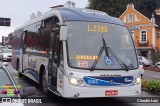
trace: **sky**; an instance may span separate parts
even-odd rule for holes
[[[22,25],[26,22],[30,20],[30,17],[32,13],[38,14],[37,13],[37,11],[41,11],[42,13],[42,14],[47,12],[51,10],[49,7],[57,5],[61,5],[65,4],[68,0],[0,0],[0,17],[7,18],[11,18],[11,26],[9,27],[0,26],[0,43],[2,40],[2,36],[8,36],[8,34],[14,31],[14,29]],[[72,1],[77,4],[75,5],[76,7],[85,8],[87,5],[88,7],[88,0],[69,0]]]

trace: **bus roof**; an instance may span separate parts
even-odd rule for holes
[[[62,17],[62,21],[64,22],[69,21],[86,21],[101,22],[105,22],[121,25],[125,26],[124,25],[124,24],[120,19],[113,17],[109,16],[107,13],[95,10],[81,8],[77,8],[61,7],[57,7],[59,8],[54,8],[50,11],[46,13],[41,15],[42,16],[36,17],[36,18],[25,23],[25,24],[18,28],[16,29],[19,29],[29,25],[35,23],[39,21],[53,16],[54,14],[52,13],[58,12],[58,14]]]
[[[117,18],[109,16],[107,13],[100,11],[88,9],[80,8],[67,8],[61,7],[63,8],[55,8],[52,10],[58,10],[63,18],[63,21],[88,21],[103,22],[113,23],[115,24],[124,25],[124,23]]]

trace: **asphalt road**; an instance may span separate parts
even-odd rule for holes
[[[31,96],[34,97],[43,97],[48,100],[48,103],[38,104],[24,104],[24,106],[67,106],[80,106],[84,105],[101,106],[99,105],[106,106],[112,105],[117,106],[121,105],[124,106],[159,106],[160,104],[160,103],[137,103],[136,100],[141,98],[142,97],[146,97],[141,99],[144,99],[145,99],[149,97],[159,97],[159,102],[160,100],[160,96],[158,95],[157,95],[142,91],[140,95],[135,98],[128,97],[126,98],[103,98],[85,99],[79,99],[81,100],[73,99],[65,99],[58,97],[51,93],[50,94],[49,96],[44,95],[41,90],[39,85],[32,81],[27,78],[23,77],[21,78],[17,77],[17,73],[12,67],[10,64],[11,63],[5,63],[5,62],[2,64],[8,64],[8,66],[6,66],[11,73],[14,78],[14,79],[17,84],[22,86],[22,88],[32,86],[36,87],[37,91],[35,95]],[[155,72],[145,71],[144,76],[145,79],[148,78],[150,79],[155,78],[157,77],[153,77],[159,75]],[[133,103],[132,101],[133,98]],[[127,102],[130,101],[132,102]]]
[[[144,74],[143,79],[152,80],[160,80],[160,72],[156,72],[147,70],[144,70]]]

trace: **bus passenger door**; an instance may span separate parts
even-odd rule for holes
[[[50,54],[49,59],[49,73],[48,71],[49,79],[49,88],[54,91],[56,90],[57,86],[57,75],[59,60],[60,47],[59,32],[53,32],[51,35],[51,41],[50,45],[51,43],[50,50],[49,56]]]

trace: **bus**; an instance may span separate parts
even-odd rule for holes
[[[90,98],[95,97],[126,96],[130,96],[139,95],[141,92],[141,75],[138,69],[138,65],[137,52],[132,38],[128,29],[122,21],[117,18],[109,16],[107,13],[95,10],[89,9],[77,8],[57,7],[46,13],[34,19],[27,22],[23,25],[15,29],[14,33],[13,42],[12,60],[11,64],[18,72],[18,76],[25,76],[31,79],[36,82],[42,86],[42,91],[46,94],[51,91],[57,95],[61,96],[65,98]]]

